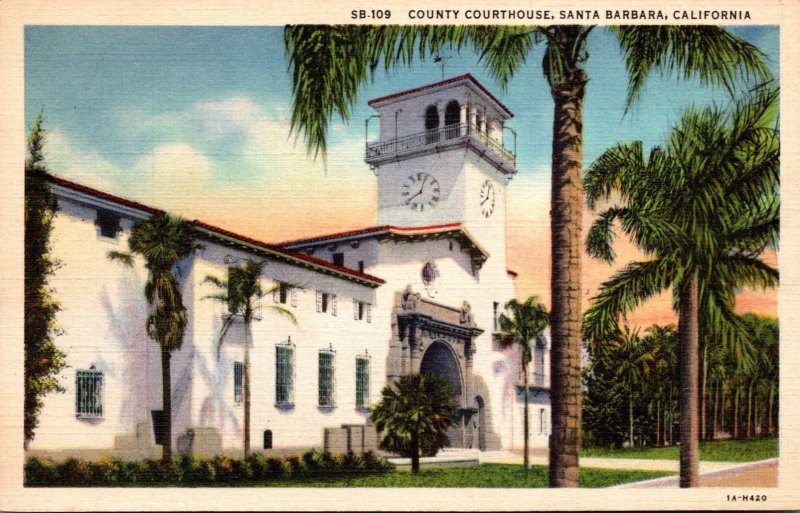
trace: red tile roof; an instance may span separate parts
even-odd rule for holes
[[[322,259],[303,253],[290,250],[283,247],[267,243],[211,225],[199,220],[194,220],[190,223],[198,228],[207,232],[249,245],[277,257],[329,271],[352,278],[367,282],[373,286],[385,283],[383,279],[352,269],[337,265]],[[52,175],[48,175],[48,180],[52,183],[78,191],[92,196],[154,214],[162,214],[166,211],[114,195]]]
[[[153,214],[163,214],[165,211],[134,201],[107,193],[96,189],[91,188],[81,184],[52,175],[47,175],[47,179],[52,183],[66,187],[90,195],[106,200],[130,207]]]
[[[341,273],[356,277],[374,284],[384,284],[385,280],[359,271],[335,264],[320,258],[300,252],[290,250],[280,246],[263,242],[204,222],[199,220],[190,221],[194,226],[212,233],[257,247],[270,253],[280,255],[291,260],[297,260],[318,266],[324,267]]]
[[[392,232],[408,233],[411,232],[428,232],[454,230],[461,227],[461,223],[456,222],[446,224],[432,225],[417,227],[404,227],[392,225],[382,225],[353,230],[341,232],[314,237],[306,238],[283,242],[278,245],[288,247],[302,245],[314,244],[331,240],[346,238],[372,235],[377,233]]]
[[[498,106],[502,108],[509,117],[513,117],[513,113],[469,73],[467,73],[438,82],[399,92],[389,95],[373,99],[368,101],[368,105],[372,105],[381,102],[398,98],[404,96],[427,90],[441,86],[458,82],[463,80],[467,80],[471,82],[480,90],[495,102]]]

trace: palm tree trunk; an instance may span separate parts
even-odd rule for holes
[[[250,444],[251,440],[250,427],[250,409],[251,405],[250,390],[250,330],[249,319],[246,319],[244,327],[245,335],[244,364],[244,374],[243,378],[244,406],[244,457],[247,458],[250,453]]]
[[[528,394],[528,385],[527,364],[524,360],[526,359],[523,351],[523,364],[524,400],[524,457],[523,459],[525,472],[528,473],[529,463],[529,417]]]
[[[582,143],[583,107],[586,79],[585,75],[580,69],[570,69],[562,82],[551,87],[554,104],[552,155],[551,208],[551,289],[552,307],[551,316],[552,350],[551,354],[552,422],[550,445],[549,487],[578,487],[581,402],[581,260],[582,248],[581,231],[583,198],[582,185]]]
[[[753,436],[753,424],[752,420],[753,416],[752,405],[752,390],[753,386],[751,381],[748,386],[747,412],[747,416],[746,427],[747,425],[746,435],[749,439]]]
[[[655,445],[658,446],[660,445],[661,416],[660,417],[661,411],[660,409],[661,405],[660,400],[657,400],[656,405],[656,411],[655,434]]]
[[[708,424],[707,419],[707,404],[708,400],[707,379],[707,351],[708,341],[705,339],[702,356],[702,365],[703,369],[702,376],[702,384],[701,388],[702,392],[701,397],[700,420],[701,421],[700,434],[701,439],[705,440],[708,438],[707,429]]]
[[[738,384],[737,384],[734,395],[734,405],[733,428],[733,438],[736,439],[738,438],[739,430],[739,398],[740,392]]]
[[[767,410],[767,433],[772,434],[772,400],[773,396],[772,391],[770,391],[769,398],[769,406]]]
[[[163,422],[162,426],[164,439],[166,443],[162,445],[162,462],[167,463],[172,461],[172,449],[171,445],[172,437],[172,432],[171,425],[172,421],[171,400],[171,371],[170,367],[171,353],[167,348],[161,347],[162,378],[162,398]]]
[[[633,403],[632,394],[633,393],[629,392],[629,397],[628,401],[629,409],[629,443],[631,448],[635,447],[634,446],[634,433],[633,410]]]
[[[714,439],[717,437],[717,433],[719,409],[719,384],[717,383],[714,388],[714,392],[713,417],[713,423],[712,427],[711,438]]]
[[[682,488],[699,486],[698,441],[699,430],[698,415],[698,380],[699,376],[698,361],[698,309],[699,305],[697,276],[693,275],[685,283],[681,284],[679,314],[679,342],[680,346],[679,357],[680,393],[680,484]]]
[[[419,436],[417,432],[413,433],[412,432],[411,445],[412,454],[411,459],[411,470],[413,474],[419,473],[420,469],[420,455]]]

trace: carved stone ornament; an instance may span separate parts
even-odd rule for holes
[[[413,292],[411,284],[408,284],[405,290],[402,295],[401,306],[404,311],[412,311],[416,310],[418,302],[420,301],[420,294]]]
[[[471,306],[467,301],[463,301],[460,314],[460,323],[469,326],[475,326],[474,320],[474,316],[471,312]]]

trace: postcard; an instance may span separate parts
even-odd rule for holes
[[[797,350],[795,346],[796,162],[798,5],[775,2],[535,2],[337,2],[5,3],[0,12],[3,51],[3,228],[2,504],[2,510],[420,510],[797,509]]]

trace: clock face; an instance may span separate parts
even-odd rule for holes
[[[427,173],[419,172],[411,175],[404,181],[401,194],[401,200],[413,211],[422,212],[426,209],[434,208],[438,204],[440,197],[440,184],[436,179]]]
[[[485,218],[487,218],[492,215],[495,205],[495,191],[492,183],[487,179],[480,188],[480,204],[481,212]]]

